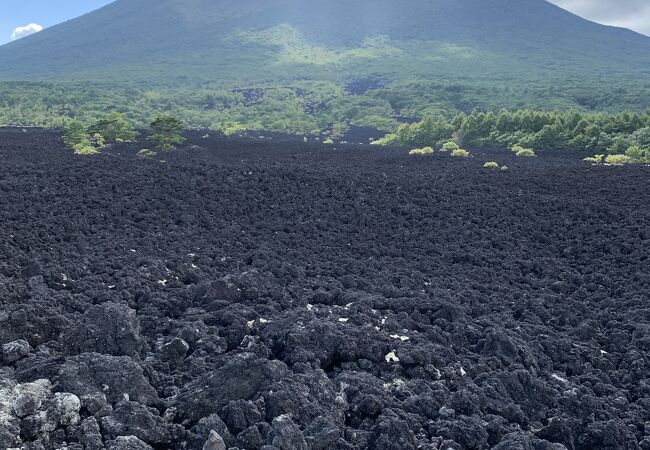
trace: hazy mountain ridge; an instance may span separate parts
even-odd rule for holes
[[[219,66],[236,66],[248,53],[263,50],[263,46],[236,49],[230,36],[239,31],[259,31],[285,24],[294,27],[307,43],[336,50],[362,46],[365,39],[384,35],[400,45],[413,42],[445,42],[489,51],[535,65],[545,61],[565,69],[590,65],[602,72],[620,72],[620,65],[647,73],[650,68],[650,39],[630,31],[599,25],[580,18],[542,0],[525,0],[514,2],[503,0],[436,0],[428,2],[413,0],[395,1],[291,0],[248,0],[241,2],[194,0],[118,0],[104,8],[0,48],[0,79],[55,78],[89,70],[110,69],[114,66],[158,64],[169,60],[174,63],[188,62],[188,67],[180,72],[184,77],[206,79],[200,70],[219,70]],[[260,66],[272,63],[273,54],[261,59]],[[207,58],[220,57],[218,66]]]
[[[527,108],[550,110],[579,109],[601,111],[641,110],[650,107],[650,38],[628,30],[592,23],[543,0],[310,0],[118,0],[101,9],[0,48],[0,81],[18,80],[20,85],[0,83],[0,94],[11,100],[0,104],[0,123],[56,124],[62,102],[81,118],[93,119],[114,108],[130,114],[139,123],[146,123],[154,112],[162,110],[179,114],[192,126],[233,129],[246,128],[313,134],[332,127],[340,130],[350,124],[393,131],[399,116],[420,117],[431,114]]]

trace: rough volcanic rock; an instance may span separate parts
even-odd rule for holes
[[[51,395],[52,385],[48,380],[37,380],[31,383],[20,384],[10,379],[0,377],[0,448],[12,448],[21,446],[23,435],[35,435],[42,431],[53,431],[58,424],[58,418],[54,409],[50,409],[49,412],[41,411],[42,406]]]
[[[176,337],[165,343],[161,345],[160,350],[163,360],[167,361],[171,366],[177,366],[182,363],[190,348],[188,343],[184,340]]]
[[[169,444],[171,441],[171,434],[166,423],[155,409],[140,404],[136,402],[124,401],[118,404],[111,415],[100,418],[100,425],[104,436],[113,439],[125,435],[132,435],[149,444]]]
[[[60,416],[59,423],[64,426],[72,425],[76,425],[80,422],[80,418],[79,414],[81,406],[80,400],[76,395],[69,393],[55,393],[54,398],[55,406]]]
[[[2,345],[2,359],[5,364],[9,364],[27,356],[31,352],[31,347],[27,341],[22,339],[11,342]]]
[[[30,415],[35,414],[38,410],[42,404],[42,400],[38,396],[31,392],[21,393],[14,401],[13,404],[13,410],[16,416],[20,418]]]
[[[515,158],[508,150],[472,151],[473,158],[456,159],[444,154],[412,159],[403,149],[236,140],[189,133],[188,146],[150,159],[136,156],[144,142],[115,144],[92,158],[82,158],[65,148],[58,134],[47,131],[0,130],[0,347],[0,448],[35,450],[167,449],[171,450],[394,449],[442,450],[449,449],[601,450],[650,448],[650,321],[648,260],[650,207],[649,167],[588,166],[575,153],[539,151],[536,159]],[[485,170],[485,160],[510,166],[507,172]]]
[[[144,375],[143,370],[135,361],[125,356],[112,356],[95,353],[85,353],[80,355],[67,358],[65,362],[61,367],[55,382],[55,386],[58,390],[73,393],[80,397],[96,393],[104,393],[111,402],[117,402],[123,400],[127,396],[131,400],[147,405],[154,405],[159,403],[159,397]]]
[[[251,353],[242,353],[234,355],[221,367],[208,374],[198,378],[184,387],[181,391],[170,403],[171,407],[177,408],[179,416],[185,420],[192,422],[213,413],[217,413],[232,400],[251,400],[263,389],[267,387],[274,381],[286,375],[287,371],[286,366],[279,362],[262,359]]]
[[[96,418],[91,416],[83,420],[79,426],[75,427],[70,430],[70,435],[74,437],[80,444],[84,446],[84,449],[93,450],[97,450],[102,449],[104,445],[99,424]]]
[[[153,447],[134,436],[120,436],[115,439],[107,442],[107,450],[152,450]]]
[[[202,448],[202,450],[226,450],[226,446],[222,438],[215,430],[211,430],[208,438]]]
[[[138,355],[143,346],[143,342],[140,332],[140,326],[136,315],[136,311],[124,305],[111,302],[107,302],[90,307],[81,317],[78,323],[62,334],[62,341],[67,352],[73,355],[88,352],[94,352],[117,356],[133,356]]]
[[[496,450],[566,450],[566,448],[563,444],[553,443],[539,439],[526,433],[519,432],[506,435],[500,443],[492,448]]]
[[[217,414],[211,414],[211,415],[201,418],[196,425],[191,428],[191,431],[194,437],[191,448],[198,450],[202,449],[205,443],[210,439],[210,435],[215,431],[225,443],[228,448],[235,443],[235,438],[231,433],[226,425]]]
[[[307,450],[308,447],[303,435],[298,425],[296,425],[288,415],[282,415],[275,418],[272,423],[272,428],[270,438],[272,445],[280,450]]]

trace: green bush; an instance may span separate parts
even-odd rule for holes
[[[152,157],[157,155],[157,152],[153,151],[149,149],[142,149],[138,152],[138,156],[141,157],[145,158]]]
[[[434,117],[426,117],[420,122],[409,124],[404,124],[400,125],[396,132],[398,142],[404,144],[408,144],[416,146],[424,146],[433,145],[441,141],[447,141],[452,137],[453,127],[444,117],[439,115]]]
[[[452,141],[449,141],[442,145],[442,151],[452,151],[460,149],[459,145]]]
[[[401,143],[399,136],[396,134],[388,134],[382,138],[375,140],[370,144],[372,145],[381,146],[396,145],[400,143]]]
[[[423,147],[425,148],[420,148],[411,150],[408,155],[412,155],[421,156],[433,154],[433,148],[429,147]]]
[[[521,157],[535,157],[536,155],[533,149],[529,148],[526,148],[518,144],[511,146],[512,153],[513,152],[516,156]]]
[[[608,155],[605,159],[605,164],[612,165],[621,165],[626,164],[631,162],[631,158],[629,156],[625,155]]]
[[[66,131],[64,137],[65,144],[74,150],[75,154],[82,155],[93,155],[99,153],[97,149],[94,145],[103,146],[103,141],[101,136],[93,136],[92,142],[89,136],[86,128],[83,123],[77,120],[71,120],[66,126]]]
[[[112,112],[90,126],[89,130],[91,134],[101,134],[105,140],[109,142],[119,142],[132,141],[136,138],[138,134],[132,127],[126,119],[126,115],[118,112]]]
[[[91,138],[91,142],[94,147],[102,148],[106,146],[104,136],[99,133],[94,133]]]
[[[639,163],[650,163],[650,147],[644,148],[638,145],[633,145],[626,150],[625,155],[629,157],[632,161],[630,162]]]
[[[90,146],[90,141],[87,130],[83,123],[77,120],[71,120],[65,127],[64,141],[67,146],[73,148],[80,145],[83,146]]]
[[[618,136],[613,139],[611,144],[607,148],[607,152],[610,154],[623,154],[630,146],[630,140],[629,136]]]
[[[486,162],[483,167],[486,168],[499,168],[499,167],[498,163],[494,162]]]
[[[246,131],[246,127],[243,125],[239,123],[229,124],[226,128],[223,129],[223,134],[226,136],[231,136],[237,134],[239,134],[245,131]]]
[[[641,147],[637,145],[632,145],[634,146],[630,146],[625,152],[625,155],[633,159],[640,159],[644,156],[644,152],[642,148]]]
[[[501,167],[500,170],[504,172],[508,171],[509,170],[508,166],[505,165]]]
[[[73,146],[74,153],[78,155],[83,155],[85,156],[98,154],[99,152],[96,148],[89,144],[77,144]]]
[[[593,164],[597,165],[601,163],[603,161],[604,155],[600,154],[599,155],[595,155],[592,157],[588,157],[583,159],[583,161],[592,163]]]
[[[323,141],[323,144],[331,145],[335,143],[334,142],[332,139],[327,139]]]
[[[461,149],[457,149],[452,151],[451,156],[456,157],[462,157],[466,158],[470,156],[470,154],[467,150]]]
[[[522,148],[516,152],[516,156],[519,157],[536,157],[536,156],[535,152],[532,149]]]
[[[149,141],[156,145],[156,147],[164,151],[169,151],[174,149],[185,141],[182,135],[184,128],[184,124],[179,118],[168,115],[164,115],[156,118],[150,125],[150,133],[148,137]]]

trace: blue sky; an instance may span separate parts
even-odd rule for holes
[[[113,0],[0,0],[0,45],[9,42],[16,28],[25,26],[32,23],[47,27],[76,17],[110,3]],[[602,23],[630,28],[650,36],[650,1],[646,0],[547,0],[584,17]]]
[[[81,15],[91,11],[112,2],[112,0],[0,0],[0,44],[10,42],[13,31],[18,27],[27,25],[31,23],[35,23],[45,27],[51,26]]]
[[[644,34],[650,36],[650,2],[647,0],[549,0],[550,2],[576,13],[584,17],[601,23],[628,28]]]

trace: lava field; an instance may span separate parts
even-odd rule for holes
[[[95,157],[74,156],[55,132],[0,131],[0,448],[88,450],[102,449],[379,450],[515,449],[528,450],[650,449],[650,167],[591,167],[573,153],[541,153],[538,158],[517,158],[507,152],[478,152],[466,160],[443,154],[417,158],[402,149],[191,137],[183,148],[154,158],[139,158],[136,152],[147,144],[120,144]],[[508,171],[482,168],[484,162],[494,160],[509,167]]]

